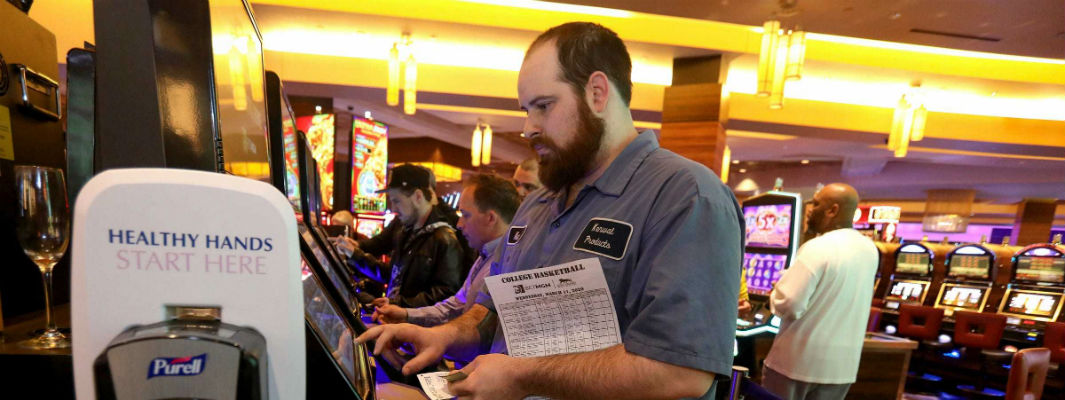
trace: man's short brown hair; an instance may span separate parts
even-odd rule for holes
[[[600,70],[613,82],[626,105],[630,104],[632,88],[631,74],[632,66],[630,56],[624,43],[615,32],[599,24],[587,22],[571,22],[551,28],[540,35],[530,46],[526,55],[539,45],[554,40],[561,70],[561,79],[570,84],[579,97],[583,97],[583,91],[592,73]]]
[[[495,211],[507,225],[511,222],[521,201],[514,184],[507,180],[493,174],[477,174],[468,178],[464,185],[468,188],[473,186],[473,201],[480,212]]]

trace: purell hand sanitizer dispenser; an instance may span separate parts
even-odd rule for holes
[[[274,186],[258,181],[221,174],[177,169],[117,169],[100,173],[84,186],[75,205],[71,281],[72,335],[76,397],[80,400],[107,399],[246,399],[303,400],[306,395],[306,348],[298,230],[289,202]]]
[[[93,366],[97,400],[142,399],[169,399],[180,398],[258,400],[267,398],[268,387],[266,340],[255,328],[234,326],[220,321],[221,309],[213,307],[195,307],[173,306],[167,308],[171,318],[165,321],[143,326],[134,326],[119,334],[96,360]]]

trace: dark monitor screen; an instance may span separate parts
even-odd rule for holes
[[[215,90],[219,134],[222,139],[222,149],[225,170],[229,173],[270,183],[268,136],[268,115],[265,93],[262,42],[261,37],[247,4],[241,0],[215,0],[209,2],[214,71],[213,78]]]
[[[301,237],[310,249],[312,253],[322,267],[328,278],[328,283],[335,287],[345,303],[349,310],[356,310],[358,303],[350,283],[350,279],[344,276],[342,271],[337,270],[338,266],[333,265],[332,259],[327,252],[328,250],[320,247],[311,230],[301,225],[300,230]]]
[[[897,281],[893,281],[885,300],[894,300],[904,302],[923,302],[925,294],[930,282],[926,281],[901,280]]]
[[[306,259],[302,259],[302,272],[303,294],[306,318],[321,341],[325,343],[332,356],[350,383],[355,385],[359,380],[356,370],[355,346],[352,340],[354,333],[341,316],[341,312],[326,294],[318,277],[313,272]]]
[[[989,288],[985,286],[973,286],[944,283],[941,296],[937,306],[945,306],[970,310],[980,312],[985,301],[985,297],[989,292]]]
[[[1023,255],[1017,257],[1015,269],[1015,280],[1060,283],[1065,282],[1065,258],[1057,257],[1044,257]]]
[[[769,204],[767,205],[749,205],[743,207],[746,230],[746,245],[753,247],[780,248],[788,248],[791,242],[794,212],[793,204]]]
[[[986,279],[990,279],[991,263],[991,254],[979,255],[953,254],[949,261],[949,270],[948,275],[952,277]]]
[[[743,263],[747,281],[748,289],[750,293],[764,295],[769,293],[780,278],[786,266],[787,256],[782,254],[769,254],[749,253],[744,253],[744,258]]]
[[[305,221],[309,226],[314,227],[318,226],[321,214],[321,201],[318,182],[317,165],[306,140],[305,134],[297,130],[297,147],[299,163],[299,172],[301,180],[301,193],[303,196],[302,202],[304,210]]]
[[[1034,319],[1050,321],[1056,318],[1060,309],[1063,294],[1059,292],[1048,292],[1021,290],[1010,290],[1000,307],[999,312]]]

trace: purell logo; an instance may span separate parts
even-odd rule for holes
[[[206,353],[196,356],[173,358],[160,357],[150,361],[147,380],[159,376],[192,376],[202,374],[206,360]]]

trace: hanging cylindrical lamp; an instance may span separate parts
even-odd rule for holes
[[[761,45],[761,50],[759,54],[758,73],[758,82],[757,95],[762,96],[769,96],[773,80],[775,61],[774,59],[777,53],[776,49],[779,36],[778,33],[780,25],[779,21],[768,21],[764,24]]]
[[[400,62],[398,44],[394,42],[389,53],[388,64],[388,80],[386,90],[386,103],[390,106],[395,106],[399,104]]]
[[[404,79],[404,113],[410,115],[415,114],[416,110],[417,65],[412,51],[410,52],[404,66],[405,70]]]
[[[471,162],[472,166],[477,167],[481,164],[481,156],[482,134],[481,128],[479,122],[474,130],[471,142]]]
[[[923,139],[927,114],[927,108],[921,103],[914,111],[913,117],[912,132],[909,138],[914,141],[919,141]]]
[[[481,152],[481,165],[489,165],[491,162],[492,136],[492,130],[490,125],[486,124],[484,125]]]
[[[776,53],[773,58],[774,65],[772,68],[773,73],[769,97],[769,109],[781,109],[783,105],[784,89],[786,78],[786,73],[788,57],[788,47],[784,46],[778,45],[776,49]]]
[[[788,52],[786,66],[785,78],[796,80],[801,79],[801,74],[805,56],[805,32],[798,28],[791,32],[788,36],[788,43],[787,41]]]

